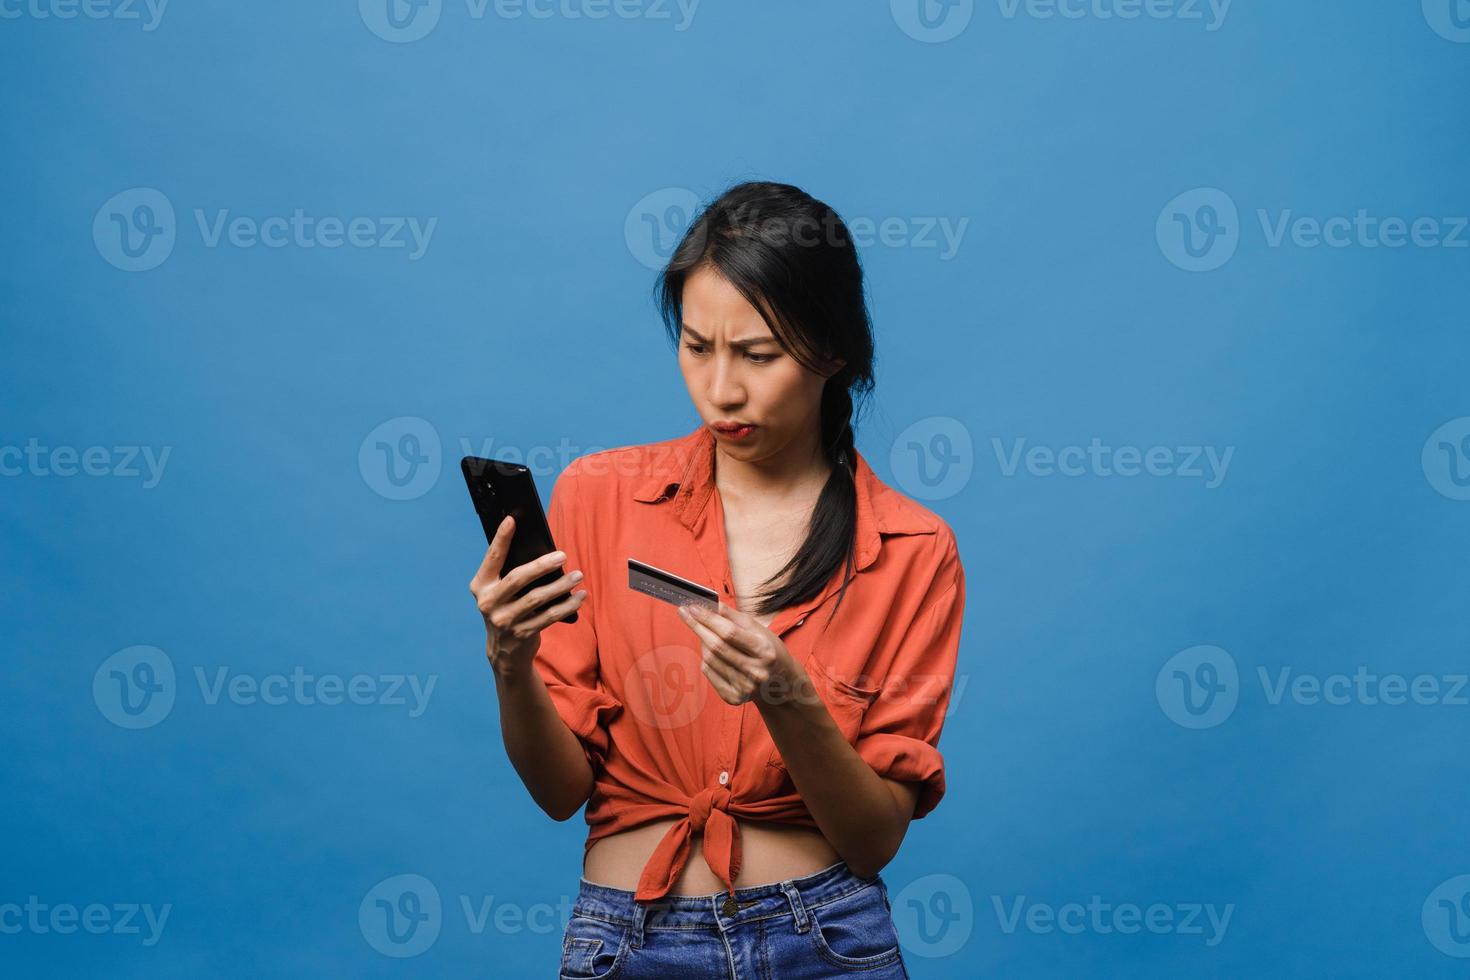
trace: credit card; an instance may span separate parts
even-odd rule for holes
[[[720,602],[718,593],[699,584],[633,558],[629,558],[629,587],[634,590],[677,606],[688,604],[702,605],[713,610]]]

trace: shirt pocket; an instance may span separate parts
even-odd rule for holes
[[[860,686],[858,682],[865,679],[832,668],[812,658],[805,666],[818,696],[823,702],[838,728],[851,746],[856,743],[864,716],[881,691],[877,689]],[[773,744],[767,764],[785,772],[785,765],[778,749]]]

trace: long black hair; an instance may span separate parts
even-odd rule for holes
[[[855,551],[856,505],[854,438],[854,398],[863,399],[873,388],[874,340],[865,298],[863,272],[849,230],[832,208],[792,185],[768,182],[744,182],[730,188],[698,213],[655,282],[654,295],[667,331],[677,350],[682,330],[682,299],[685,282],[696,270],[708,266],[740,291],[764,318],[781,347],[806,368],[825,374],[839,357],[846,363],[827,380],[822,393],[820,445],[833,468],[813,511],[807,535],[793,558],[762,585],[770,585],[791,570],[787,584],[764,592],[755,612],[763,615],[809,600],[821,592],[841,564],[847,566],[833,615],[846,592]]]

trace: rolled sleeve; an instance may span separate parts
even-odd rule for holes
[[[913,819],[920,819],[935,808],[945,793],[945,768],[938,745],[952,691],[960,639],[965,599],[965,577],[952,541],[940,563],[929,596],[898,640],[899,646],[878,695],[865,712],[854,749],[882,777],[921,784]]]
[[[534,662],[560,717],[582,743],[589,763],[595,771],[601,768],[609,750],[609,724],[621,711],[624,705],[602,684],[592,594],[578,609],[577,623],[556,622],[541,630],[540,646]],[[556,548],[566,553],[565,570],[582,569],[591,580],[587,562],[593,555],[587,548],[591,515],[576,506],[578,486],[575,461],[564,470],[554,485],[546,516]]]

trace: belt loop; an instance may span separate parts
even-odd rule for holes
[[[640,949],[643,945],[645,920],[647,913],[647,908],[644,903],[634,900],[633,905],[632,922],[630,934],[630,944],[633,949]]]
[[[780,888],[790,902],[796,925],[796,933],[801,934],[807,932],[810,927],[811,921],[796,887],[790,879],[780,882]]]

